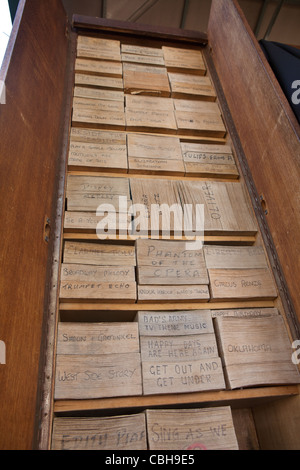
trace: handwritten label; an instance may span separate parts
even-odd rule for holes
[[[107,355],[88,355],[80,356],[58,355],[56,367],[55,396],[56,399],[65,399],[63,398],[76,399],[110,397],[114,396],[139,395],[142,393],[141,378],[140,354],[136,353],[120,354],[116,353]]]
[[[140,336],[142,361],[158,361],[165,360],[184,361],[188,359],[199,359],[217,357],[218,355],[216,340],[214,334],[206,334],[196,335],[185,336],[161,336],[148,337]]]
[[[143,385],[145,395],[151,394],[168,393],[181,393],[205,390],[223,389],[225,386],[221,362],[220,358],[217,357],[210,360],[202,361],[196,360],[189,362],[165,362],[161,363],[144,361],[142,363]]]

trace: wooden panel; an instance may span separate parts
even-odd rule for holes
[[[61,153],[61,141],[64,125],[62,117],[67,112],[64,101],[66,97],[65,83],[67,55],[66,18],[60,2],[53,0],[49,9],[39,0],[26,1],[21,0],[0,75],[6,86],[6,105],[0,105],[0,121],[1,137],[0,141],[1,245],[0,251],[1,265],[0,285],[1,303],[0,334],[6,345],[6,365],[0,365],[0,398],[1,402],[0,425],[0,449],[28,450],[37,445],[39,427],[35,427],[35,420],[39,418],[41,407],[37,401],[40,397],[39,380],[43,378],[44,369],[42,345],[48,343],[43,335],[43,317],[46,310],[48,289],[47,262],[52,250],[52,244],[45,241],[45,222],[49,218],[53,230],[57,194],[58,169]],[[50,236],[50,242],[55,237],[52,229]],[[39,371],[40,359],[42,363]]]
[[[269,227],[274,244],[298,319],[300,319],[300,307],[299,286],[300,258],[294,255],[300,252],[300,214],[295,208],[299,206],[299,183],[300,173],[299,144],[300,128],[288,103],[250,28],[246,23],[237,1],[213,0],[208,30],[208,35],[213,54],[213,59],[247,161],[242,161],[243,169],[249,181],[253,178],[258,197],[262,195],[263,209],[267,213],[263,222],[265,228]],[[299,335],[299,324],[294,319],[294,326]],[[279,280],[282,275],[279,268]]]
[[[106,39],[84,36],[79,35],[77,43],[77,57],[85,57],[97,59],[101,60],[120,61],[121,57],[120,46],[120,42],[117,40]]]
[[[128,161],[129,171],[139,172],[150,173],[181,175],[183,176],[185,171],[184,166],[179,138],[166,136],[151,136],[143,134],[129,134],[127,138],[128,146]]]
[[[177,335],[181,336],[186,335],[193,335],[202,333],[205,334],[210,334],[214,332],[211,315],[210,311],[202,310],[204,311],[191,310],[193,311],[170,311],[166,312],[152,311],[148,311],[138,312],[136,319],[139,324],[139,331],[141,336],[152,336]]]
[[[74,97],[81,97],[93,99],[100,99],[105,100],[103,99],[111,100],[124,101],[124,92],[122,91],[109,90],[105,89],[97,88],[90,88],[83,86],[75,86],[74,89]]]
[[[183,302],[190,301],[206,301],[210,298],[208,286],[206,285],[184,285],[178,286],[168,285],[158,286],[154,285],[140,286],[138,284],[138,300],[141,302],[154,302],[158,301],[162,302],[179,301]]]
[[[300,395],[286,399],[277,400],[272,403],[258,406],[253,409],[254,420],[260,444],[262,450],[299,450],[300,446],[300,437],[299,433],[300,417]]]
[[[52,450],[89,450],[93,451],[98,450],[109,450],[113,449],[118,451],[139,450],[147,450],[147,445],[145,415],[141,414],[124,416],[116,416],[104,418],[55,418],[54,423],[52,445]]]
[[[63,255],[64,263],[79,264],[84,264],[103,266],[136,266],[135,249],[131,246],[110,245],[99,243],[65,242]]]
[[[80,86],[85,86],[96,87],[111,90],[123,90],[123,82],[122,78],[118,78],[101,76],[92,75],[80,73],[77,72],[75,75],[75,85]]]
[[[164,57],[165,65],[168,71],[177,73],[180,72],[186,72],[190,74],[205,75],[206,73],[206,67],[203,58],[201,50],[193,50],[171,47],[162,46]]]
[[[116,172],[127,172],[128,163],[127,162],[127,155],[126,136],[124,136],[124,142],[120,143],[114,138],[114,134],[108,134],[106,139],[102,137],[102,143],[94,143],[82,142],[71,140],[69,149],[68,164],[69,169],[86,170],[113,170]]]
[[[142,394],[140,355],[139,353],[130,353],[122,354],[114,353],[116,354],[90,355],[57,355],[56,366],[55,395],[55,399],[62,399],[66,398],[75,399],[96,398],[118,396],[126,396]]]
[[[194,209],[198,203],[204,205],[204,224],[205,233],[211,233],[224,232],[235,233],[233,232],[248,234],[257,232],[257,227],[244,183],[238,184],[234,182],[222,182],[209,181],[205,182],[201,181],[178,181],[178,191],[183,204],[192,204]],[[193,220],[196,221],[195,213]],[[193,227],[195,230],[195,223]]]
[[[212,177],[216,177],[238,179],[239,174],[232,151],[230,146],[226,145],[193,144],[189,143],[182,143],[181,145],[186,174],[191,176]]]
[[[226,130],[220,114],[206,114],[197,112],[177,111],[176,109],[175,114],[179,134],[188,135],[213,136],[222,138],[226,136]]]
[[[170,97],[170,88],[167,71],[164,67],[153,66],[149,66],[124,62],[123,65],[123,69],[124,89],[125,93],[137,93],[140,95],[151,95]]]
[[[60,322],[58,326],[57,339],[57,354],[83,355],[96,354],[113,354],[117,351],[120,353],[135,353],[140,351],[139,340],[138,325],[134,323],[80,323]]]
[[[224,367],[224,371],[226,378],[228,387],[232,389],[237,388],[263,385],[300,383],[300,375],[296,365],[292,363],[291,356],[291,343],[282,317],[278,315],[270,317],[250,318],[234,318],[230,317],[216,318],[215,323],[216,333]]]
[[[141,356],[142,362],[153,361],[157,360],[163,362],[173,360],[177,362],[196,360],[209,360],[218,355],[215,334],[195,335],[191,336],[167,336],[169,337],[154,336],[140,337],[141,349]]]
[[[161,133],[177,133],[177,127],[172,100],[156,97],[132,96],[126,95],[126,103],[125,107],[126,121],[126,129],[133,131],[143,131]]]
[[[97,230],[97,238],[103,234],[103,238],[105,238],[105,233],[110,234],[114,238],[113,236],[122,233],[131,233],[131,216],[124,213],[108,213],[107,215],[97,216],[95,212],[75,212],[65,211],[64,228],[65,232],[81,232],[86,235],[91,233],[95,234]]]
[[[125,202],[130,200],[129,182],[129,178],[116,178],[92,176],[87,176],[69,175],[67,181],[67,190],[66,194],[67,200],[67,208],[71,211],[94,211],[96,212],[100,204],[110,204],[118,213],[122,209],[119,197],[122,196],[125,198]],[[123,211],[127,212],[127,205],[125,204]]]
[[[238,450],[238,444],[235,431],[230,407],[219,407],[215,408],[209,408],[185,410],[146,410],[149,445],[151,450]]]
[[[243,300],[252,299],[275,299],[277,296],[277,290],[271,272],[267,269],[210,269],[208,270],[210,281],[210,285],[211,299],[217,301],[226,299],[230,299],[234,300],[239,299]]]
[[[77,58],[75,62],[75,72],[100,75],[102,76],[122,78],[123,75],[122,70],[122,64],[117,62],[113,62],[101,60],[102,61],[81,58]]]
[[[216,93],[213,86],[212,82],[208,76],[203,77],[194,75],[174,73],[168,73],[169,78],[170,82],[171,91],[171,95],[173,98],[190,99],[194,100],[199,99],[199,100],[216,101]]]

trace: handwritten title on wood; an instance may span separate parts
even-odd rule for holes
[[[216,333],[224,366],[224,371],[228,387],[232,389],[243,387],[247,387],[265,385],[275,385],[291,383],[300,383],[300,377],[298,369],[293,363],[291,359],[291,345],[285,325],[282,316],[278,315],[272,315],[274,316],[251,318],[217,317],[215,321]]]
[[[230,406],[221,407],[183,410],[146,410],[149,449],[155,450],[238,450],[238,445]]]
[[[245,299],[250,298],[273,299],[277,297],[277,293],[276,286],[269,268],[263,248],[259,246],[255,247],[224,247],[218,246],[212,247],[206,246],[204,249],[206,263],[210,279],[211,298],[216,300],[232,298],[233,299]]]
[[[55,417],[53,424],[52,449],[55,450],[109,450],[113,449],[117,451],[126,450],[147,450],[147,438],[145,417],[144,413],[137,414],[99,418],[83,418],[79,417],[65,418]]]

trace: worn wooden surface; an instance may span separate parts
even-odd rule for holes
[[[296,365],[292,363],[291,356],[291,343],[282,317],[278,315],[270,317],[250,318],[234,318],[230,317],[216,318],[215,323],[216,333],[220,352],[223,361],[224,369],[228,387],[232,389],[236,388],[267,385],[277,385],[291,383],[300,384],[300,375]]]
[[[191,451],[200,450],[238,450],[238,444],[230,407],[224,407],[208,408],[185,410],[146,410],[149,445],[151,450],[187,450]]]
[[[39,418],[40,404],[36,402],[40,396],[39,381],[43,376],[44,364],[40,363],[42,359],[41,344],[47,344],[43,334],[43,320],[47,302],[48,282],[47,265],[54,233],[54,221],[56,202],[56,186],[58,182],[58,165],[61,153],[61,132],[63,128],[61,117],[65,111],[65,79],[67,56],[66,18],[60,2],[53,0],[49,9],[39,0],[26,1],[21,0],[0,75],[6,86],[6,105],[0,105],[0,122],[1,134],[0,145],[1,241],[0,255],[1,261],[0,288],[1,300],[0,335],[6,346],[6,365],[0,365],[0,398],[1,402],[0,423],[0,449],[30,449],[36,445],[35,420]],[[50,244],[46,243],[44,230],[47,218],[50,218]]]
[[[299,204],[300,148],[299,143],[300,127],[260,47],[246,22],[237,1],[213,0],[208,29],[208,33],[213,59],[246,159],[243,163],[243,169],[249,182],[253,179],[258,198],[261,196],[265,220],[264,225],[270,232],[279,260],[279,279],[282,270],[294,308],[290,310],[290,324],[299,332],[300,307],[299,286],[300,258],[294,254],[300,252],[299,238],[300,224],[299,212],[295,209]],[[298,318],[298,322],[291,317],[294,311]]]
[[[92,451],[101,450],[115,450],[119,451],[138,450],[147,450],[146,426],[144,413],[124,416],[115,416],[103,418],[55,418],[54,423],[52,445],[52,450],[88,450]]]
[[[117,352],[113,354],[91,355],[57,355],[56,364],[55,399],[62,399],[66,398],[75,399],[81,399],[137,395],[142,394],[141,366],[139,353],[130,353],[122,354]]]
[[[135,353],[140,351],[139,339],[138,324],[133,322],[111,323],[97,323],[65,322],[59,322],[57,336],[57,345],[56,354],[72,355],[113,354],[117,351],[120,353]]]

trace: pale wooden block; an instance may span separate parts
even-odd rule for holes
[[[234,364],[228,367],[224,367],[224,373],[226,378],[228,377],[227,381],[230,389],[235,389],[243,387],[268,386],[300,384],[300,377],[298,371],[290,360],[286,362],[274,363],[252,363],[247,371],[245,366],[241,368],[241,364]]]
[[[173,103],[175,111],[182,111],[196,113],[213,114],[217,114],[221,115],[221,111],[219,107],[218,103],[214,102],[188,99],[189,100],[181,99],[173,99]],[[213,144],[202,144],[209,146]]]
[[[116,40],[99,38],[85,36],[79,35],[77,42],[77,57],[90,58],[103,60],[114,61],[121,61],[121,52],[120,41]]]
[[[170,161],[175,160],[182,161],[182,155],[180,142],[179,138],[171,136],[161,136],[141,134],[136,134],[128,134],[127,140],[128,146],[128,156],[130,157],[160,159],[166,159]]]
[[[161,312],[153,311],[141,311],[137,313],[136,320],[137,322],[138,320],[140,336],[173,336],[177,335],[181,336],[194,335],[208,335],[214,333],[211,311],[209,310],[193,310],[191,311],[165,311]]]
[[[104,111],[89,109],[88,108],[78,109],[76,106],[73,110],[72,121],[72,126],[77,126],[88,127],[88,126],[101,128],[104,129],[110,129],[125,130],[125,112],[123,111],[120,112]]]
[[[128,213],[128,204],[130,204],[130,199],[129,178],[123,178],[74,175],[69,175],[67,181],[66,197],[67,201],[67,210],[70,211],[88,211],[86,212],[96,211],[101,204],[105,204],[106,211]]]
[[[61,281],[60,286],[60,297],[61,301],[82,300],[100,301],[107,300],[116,300],[133,302],[137,300],[136,286],[136,282],[129,282],[121,280],[112,282],[102,282],[78,281]]]
[[[185,167],[183,161],[177,160],[168,160],[166,157],[165,159],[152,157],[128,157],[128,173],[143,174],[173,175],[176,176],[185,176]]]
[[[165,337],[159,336],[143,336],[140,338],[142,362],[153,361],[161,362],[168,361],[180,362],[198,360],[210,359],[218,356],[218,352],[215,334],[180,336],[169,336]]]
[[[115,215],[119,213],[127,213],[128,207],[131,203],[131,200],[127,198],[127,205],[126,203],[126,199],[120,203],[120,196],[126,197],[124,195],[116,193],[101,193],[90,191],[77,192],[73,191],[68,194],[67,199],[67,210],[69,211],[90,212],[94,211],[95,213],[101,205],[101,212],[107,211],[110,213],[114,213]]]
[[[239,174],[234,157],[231,150],[230,146],[226,145],[193,144],[189,143],[182,143],[181,145],[183,158],[185,166],[186,174],[190,174],[196,176],[213,176],[225,178],[238,178]]]
[[[95,112],[109,111],[112,112],[124,112],[124,105],[121,101],[104,99],[97,99],[81,97],[73,97],[73,109],[83,111],[87,109],[93,110]]]
[[[221,145],[217,144],[207,144],[197,143],[181,142],[181,146],[183,157],[188,160],[189,154],[204,154],[227,155],[232,154],[232,149],[230,145],[224,144]],[[206,104],[216,104],[214,103],[203,103]]]
[[[125,94],[125,104],[126,108],[131,108],[135,110],[139,109],[142,110],[156,111],[158,110],[163,111],[167,111],[174,112],[174,107],[173,100],[170,98],[159,97],[155,96],[131,95]]]
[[[158,301],[162,302],[175,301],[184,301],[188,300],[193,301],[208,301],[210,297],[209,290],[207,285],[188,285],[176,286],[172,285],[166,286],[159,286],[153,285],[141,286],[137,285],[138,293],[138,302],[152,302]]]
[[[208,269],[261,269],[268,269],[268,263],[264,249],[262,246],[232,246],[204,245],[203,249],[206,265]]]
[[[216,93],[212,83],[208,76],[203,77],[201,76],[178,73],[168,73],[170,82],[171,92],[171,97],[177,99],[189,99],[198,100],[196,99],[211,101],[216,101]]]
[[[142,208],[145,209],[138,216],[133,218],[133,229],[139,234],[147,234],[154,231],[158,233],[173,233],[175,229],[180,231],[181,236],[183,232],[183,221],[181,203],[180,198],[176,191],[176,181],[168,180],[130,178],[130,184],[133,204],[143,204]],[[160,216],[158,209],[163,209],[164,217]],[[170,218],[170,224],[168,218]]]
[[[177,190],[183,204],[192,204],[194,208],[198,204],[204,204],[205,233],[210,234],[225,233],[232,234],[237,233],[245,235],[253,235],[257,233],[257,225],[249,197],[246,191],[245,185],[241,183],[231,182],[197,181],[177,181]],[[193,220],[190,221],[190,225],[195,229],[195,211],[193,211]]]
[[[103,243],[99,242],[95,243],[81,242],[65,241],[63,253],[63,262],[69,264],[77,264],[103,266],[135,266],[136,264],[135,247],[126,245],[116,245]]]
[[[187,393],[214,390],[221,390],[225,388],[225,382],[220,358],[217,357],[204,360],[176,361],[178,362],[168,361],[157,362],[155,361],[142,361],[142,371],[143,395],[150,395],[172,393]]]
[[[70,399],[87,399],[124,396],[136,396],[142,394],[141,365],[140,354],[136,353],[93,355],[57,355],[56,360],[56,375],[54,397],[57,400]]]
[[[96,88],[91,88],[83,86],[75,86],[74,89],[74,97],[79,97],[83,98],[107,100],[114,101],[119,101],[124,102],[124,93],[123,91],[119,91]]]
[[[242,299],[240,300],[253,299],[274,299],[278,297],[276,286],[273,278],[269,269],[265,269],[208,269],[210,284],[210,290],[211,300]]]
[[[56,353],[59,355],[89,355],[114,354],[117,350],[118,354],[125,353],[140,353],[138,325],[134,322],[128,323],[81,323],[59,322],[57,336],[57,346]]]
[[[164,59],[163,57],[159,57],[150,55],[144,55],[140,54],[140,55],[136,54],[126,53],[122,53],[121,55],[121,59],[123,63],[134,63],[147,65],[160,66],[165,66]]]
[[[296,365],[294,365],[291,359],[292,350],[290,341],[283,318],[279,315],[274,315],[269,317],[247,318],[219,317],[215,319],[216,332],[221,354],[225,368],[228,386],[234,388],[252,386],[300,383],[300,375]]]
[[[195,112],[179,111],[175,110],[175,116],[177,124],[178,132],[185,135],[213,136],[222,138],[226,136],[226,129],[223,122],[222,117],[218,114],[207,114]]]
[[[80,73],[75,73],[75,86],[90,86],[114,90],[119,90],[119,91],[123,90],[123,78],[105,77],[99,76]]]
[[[239,449],[230,406],[217,407],[196,409],[164,410],[146,410],[147,431],[150,450],[186,450],[190,451],[201,450],[237,450]]]
[[[201,158],[202,162],[194,160],[192,161],[184,161],[185,173],[186,176],[201,177],[209,177],[235,179],[239,179],[239,173],[235,164],[230,155],[226,156],[225,158],[229,163],[227,164],[222,161],[221,164],[219,157],[217,163],[212,155],[205,155]]]
[[[206,265],[204,257],[204,253],[202,249],[187,249],[187,244],[183,241],[173,241],[153,240],[139,239],[136,241],[137,267],[151,267],[156,269],[169,268],[173,268],[174,270],[182,268],[183,269],[197,270],[199,271],[198,275],[203,279],[204,283],[208,283],[208,279]],[[170,276],[174,277],[175,273],[170,273]]]
[[[71,140],[71,144],[75,142],[84,143],[92,143],[106,145],[117,146],[115,147],[122,146],[126,146],[127,142],[126,138],[126,134],[122,132],[111,131],[104,131],[86,128],[71,128],[71,132],[70,134]]]
[[[96,230],[100,235],[99,231],[104,229],[108,234],[131,233],[132,229],[132,220],[130,215],[125,213],[108,213],[103,216],[97,215],[92,212],[75,212],[65,211],[64,224],[64,228],[65,232],[77,232],[82,231],[86,233],[94,233]]]
[[[201,50],[184,49],[172,47],[164,46],[162,48],[164,56],[165,65],[170,72],[186,72],[190,74],[205,75],[206,73],[206,68]]]
[[[133,266],[98,266],[79,264],[73,264],[63,263],[61,267],[61,281],[80,281],[109,282],[118,281],[135,282],[135,270]]]
[[[135,131],[163,133],[167,133],[176,134],[177,130],[177,126],[174,111],[170,111],[157,109],[158,110],[139,109],[135,109],[126,107],[125,111],[126,129],[130,131]]]
[[[139,285],[178,285],[201,285],[209,283],[206,269],[199,267],[190,267],[190,268],[179,266],[173,267],[175,266],[148,266],[138,265],[137,272]]]
[[[89,74],[93,74],[110,77],[122,78],[123,74],[123,71],[121,62],[116,62],[101,60],[102,61],[82,58],[76,58],[75,63],[75,72]]]
[[[52,450],[109,450],[114,449],[118,451],[129,450],[147,450],[147,442],[145,416],[144,412],[139,414],[96,418],[76,417],[67,418],[65,417],[55,417],[53,423],[52,446]]]
[[[124,92],[130,94],[151,95],[164,97],[170,97],[170,86],[167,71],[164,67],[152,66],[128,63],[123,63],[123,70]]]
[[[121,53],[132,54],[147,56],[158,57],[163,57],[163,51],[161,48],[142,46],[126,44],[121,44]]]
[[[100,144],[96,143],[90,143],[71,141],[69,149],[68,164],[69,169],[85,170],[88,169],[95,170],[108,169],[112,169],[115,171],[126,173],[128,169],[127,149],[127,145]]]
[[[266,308],[254,307],[256,308],[238,309],[229,309],[215,310],[211,310],[212,316],[213,318],[230,316],[231,317],[256,317],[267,316],[278,315],[279,313],[278,309],[276,308],[272,308],[264,307]]]

